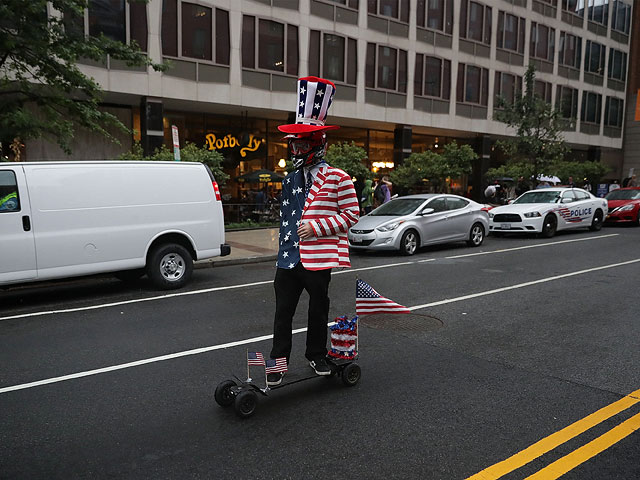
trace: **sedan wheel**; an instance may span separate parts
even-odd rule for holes
[[[591,226],[588,228],[592,231],[598,231],[602,229],[603,221],[603,213],[599,208],[594,214]]]
[[[419,242],[419,238],[417,232],[413,230],[407,230],[403,235],[401,239],[400,248],[401,253],[405,255],[413,255],[416,251],[418,247]]]
[[[480,246],[483,242],[485,235],[484,227],[479,223],[474,223],[470,231],[469,238],[467,241],[467,245],[472,247],[476,247]]]
[[[554,215],[550,214],[545,217],[543,227],[541,232],[544,237],[549,238],[553,237],[555,235],[557,227],[557,219]]]

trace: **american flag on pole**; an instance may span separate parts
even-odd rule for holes
[[[407,307],[398,304],[382,296],[378,293],[368,284],[358,278],[356,289],[356,314],[359,315],[369,314],[388,313],[395,314],[412,313]]]
[[[265,366],[265,370],[267,374],[274,373],[283,372],[287,372],[287,361],[285,356],[280,358],[267,360]]]
[[[257,366],[265,365],[265,361],[262,353],[260,352],[248,352],[247,355],[247,364],[250,365],[259,365]]]

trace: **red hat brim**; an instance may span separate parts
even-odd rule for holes
[[[276,128],[282,132],[292,134],[308,133],[327,130],[332,130],[339,129],[339,126],[332,125],[322,126],[318,125],[298,124],[288,124],[284,125],[281,125]]]

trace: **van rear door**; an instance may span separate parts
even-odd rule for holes
[[[23,167],[16,165],[0,165],[0,284],[14,283],[36,278],[37,274],[34,235],[31,223],[31,209]]]

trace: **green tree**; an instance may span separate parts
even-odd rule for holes
[[[83,58],[103,63],[108,54],[113,59],[121,60],[132,66],[150,65],[157,70],[164,70],[166,66],[153,63],[134,41],[128,45],[101,35],[97,37],[84,35],[83,21],[84,9],[88,7],[88,0],[54,0],[49,3],[57,13],[51,16],[47,15],[47,0],[1,0],[0,5],[0,142],[4,145],[15,143],[15,139],[23,140],[44,137],[58,144],[65,152],[70,153],[70,145],[77,127],[99,132],[112,140],[117,141],[106,129],[111,126],[127,131],[126,127],[114,116],[98,109],[102,91],[96,81],[82,73],[76,64]]]
[[[531,174],[535,180],[539,174],[550,174],[547,170],[551,163],[563,159],[569,149],[564,140],[561,129],[560,112],[551,105],[534,93],[535,69],[534,65],[529,65],[525,74],[524,94],[520,93],[516,94],[514,101],[510,103],[503,97],[499,97],[496,106],[495,119],[505,123],[515,131],[515,137],[498,141],[497,146],[509,157],[509,162],[531,164]]]
[[[478,157],[471,147],[467,145],[458,146],[456,142],[451,142],[445,146],[441,154],[430,151],[419,153],[413,153],[399,166],[391,174],[391,179],[394,185],[403,189],[414,191],[428,182],[439,192],[448,191],[449,187],[448,179],[457,178],[472,172],[472,161]]]
[[[180,151],[181,161],[188,162],[201,162],[209,167],[219,185],[224,185],[229,178],[222,168],[222,164],[224,160],[224,156],[215,150],[209,150],[205,147],[199,147],[195,144],[191,142],[186,142],[185,146]],[[157,149],[152,155],[144,157],[142,146],[136,142],[133,146],[131,150],[120,155],[119,160],[158,161],[174,161],[174,153],[164,145],[159,149]]]
[[[607,165],[593,161],[580,162],[574,161],[570,162],[562,161],[551,163],[549,170],[550,174],[558,176],[563,183],[567,183],[570,176],[573,177],[575,184],[580,185],[586,178],[593,185],[597,185],[605,174],[612,169]]]
[[[363,181],[368,178],[372,178],[372,174],[363,162],[367,157],[366,151],[362,148],[358,146],[353,142],[338,142],[330,145],[327,150],[325,157],[328,164],[334,167],[341,169],[347,173],[353,178]]]

